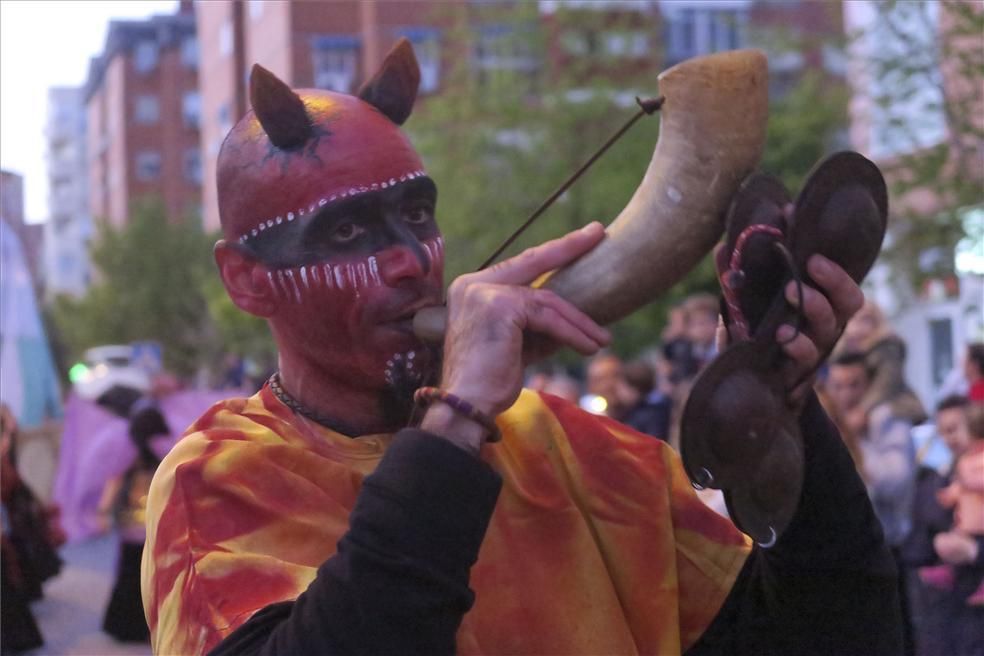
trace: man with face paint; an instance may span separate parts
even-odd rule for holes
[[[156,654],[503,653],[889,653],[897,644],[892,565],[851,460],[806,385],[792,392],[803,405],[801,424],[807,443],[807,478],[798,517],[774,547],[763,550],[698,501],[675,454],[665,444],[549,396],[521,391],[523,366],[544,350],[564,345],[591,354],[609,341],[608,332],[562,299],[529,284],[593,248],[605,234],[596,223],[484,271],[459,278],[448,288],[448,331],[441,356],[414,338],[410,320],[419,309],[442,302],[443,244],[435,219],[436,187],[400,127],[410,114],[420,77],[411,47],[403,40],[356,97],[325,91],[294,91],[257,66],[251,77],[252,110],[231,130],[218,157],[218,196],[224,237],[214,253],[226,290],[241,309],[267,319],[280,351],[279,372],[253,397],[220,402],[196,422],[162,463],[148,499],[148,533],[143,565],[143,597]],[[815,256],[808,270],[824,293],[806,287],[802,309],[814,330],[786,343],[792,381],[812,366],[862,300],[859,289],[839,267]],[[437,383],[443,391],[414,413],[413,390]]]

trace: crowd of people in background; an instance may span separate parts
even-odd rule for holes
[[[870,301],[854,316],[817,379],[816,393],[838,428],[863,480],[899,568],[900,597],[905,618],[906,654],[923,656],[984,654],[984,343],[968,344],[955,371],[938,391],[936,407],[927,409],[905,381],[906,344],[891,328],[880,308]],[[717,354],[718,301],[712,295],[691,295],[670,310],[659,344],[627,363],[613,352],[604,352],[583,363],[579,372],[547,367],[533,371],[527,381],[528,387],[561,396],[590,411],[605,415],[679,448],[678,421],[695,377]],[[698,492],[703,501],[722,514],[728,514],[721,492],[708,488]]]

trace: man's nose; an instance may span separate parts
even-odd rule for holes
[[[415,240],[411,243],[398,243],[379,251],[376,256],[379,272],[384,283],[389,286],[395,286],[403,280],[422,278],[429,273],[431,264],[426,253],[420,244]]]

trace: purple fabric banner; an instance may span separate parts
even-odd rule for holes
[[[137,453],[127,434],[128,422],[94,403],[84,400],[73,394],[68,399],[65,406],[63,433],[52,499],[61,507],[61,520],[70,542],[76,542],[90,538],[103,530],[99,521],[98,506],[107,482],[123,473],[136,458]],[[172,393],[160,400],[159,404],[173,434],[152,444],[154,450],[161,456],[166,454],[189,425],[216,402],[244,394],[235,390],[206,391],[191,390]]]

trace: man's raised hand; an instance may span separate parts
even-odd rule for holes
[[[541,336],[586,355],[592,354],[609,343],[610,333],[585,314],[549,290],[530,288],[530,284],[543,274],[563,266],[589,251],[604,238],[604,227],[598,223],[593,223],[579,230],[531,249],[482,271],[461,276],[454,281],[448,291],[448,327],[445,340],[442,387],[474,404],[477,408],[493,416],[505,410],[514,403],[521,389],[525,364],[524,343],[532,335]]]

